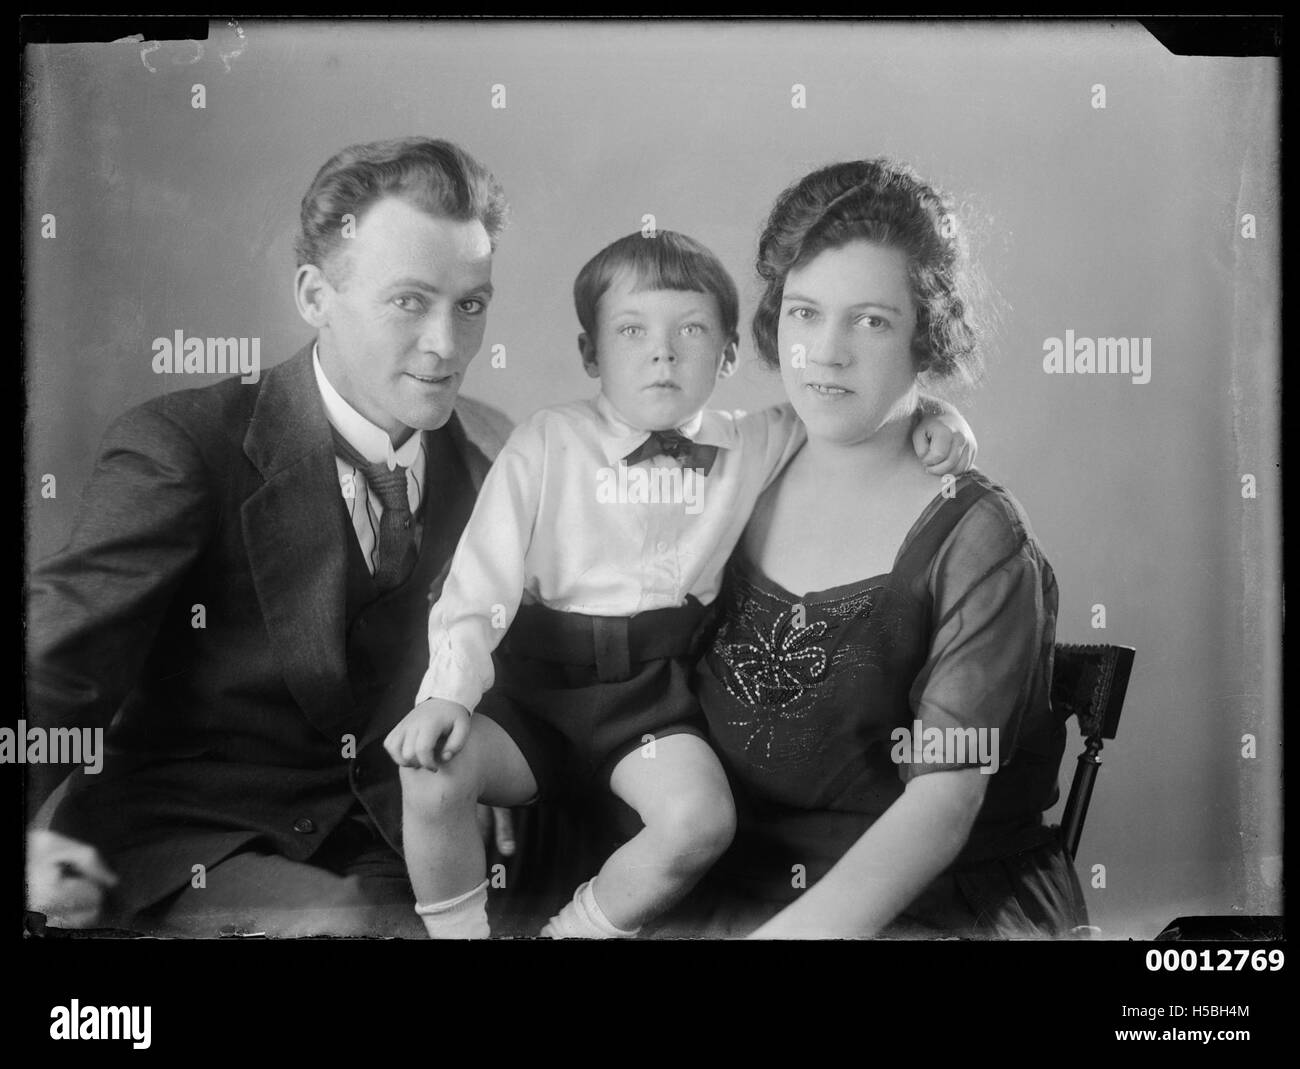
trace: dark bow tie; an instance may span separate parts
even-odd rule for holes
[[[718,450],[717,446],[699,444],[675,431],[653,431],[643,444],[623,458],[625,463],[631,466],[661,455],[680,460],[683,468],[699,469],[706,477],[715,463]]]

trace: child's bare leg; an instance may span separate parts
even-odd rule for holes
[[[461,752],[435,770],[400,768],[403,808],[403,849],[418,908],[431,935],[486,935],[485,851],[476,815],[478,803],[501,806],[523,805],[537,793],[537,782],[517,745],[503,729],[488,717],[476,716],[471,720],[469,735]]]
[[[596,915],[615,929],[630,933],[683,897],[728,847],[736,830],[734,805],[724,772],[714,752],[702,738],[688,734],[675,734],[656,740],[650,757],[641,747],[616,764],[609,784],[614,793],[636,810],[645,827],[609,857],[585,893],[595,897]],[[543,933],[597,935],[597,931],[566,929],[564,910]],[[580,927],[585,929],[590,905],[584,908],[578,895],[566,910],[581,916]]]

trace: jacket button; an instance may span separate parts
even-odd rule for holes
[[[296,820],[293,825],[293,831],[303,834],[310,834],[316,830],[316,824],[309,818],[303,817]]]

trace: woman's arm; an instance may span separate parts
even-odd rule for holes
[[[850,938],[873,936],[898,915],[956,858],[966,841],[983,800],[988,778],[976,767],[935,772],[912,779],[901,795],[815,886],[752,935],[751,939]]]

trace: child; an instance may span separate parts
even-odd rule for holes
[[[626,938],[685,894],[730,844],[735,812],[723,769],[702,732],[689,682],[710,602],[758,495],[802,443],[801,428],[788,405],[741,417],[704,408],[717,382],[735,370],[739,298],[730,276],[710,251],[684,235],[661,231],[654,239],[632,234],[603,249],[582,269],[575,283],[583,366],[601,385],[598,397],[541,410],[516,428],[486,479],[429,622],[430,664],[412,709],[384,743],[401,770],[404,848],[420,914],[431,937],[487,937],[485,860],[475,805],[515,806],[567,787],[605,786],[637,812],[644,828],[614,853],[541,933],[553,937]],[[946,455],[970,428],[949,409],[950,425],[931,415],[919,427],[913,443],[939,475],[964,457]],[[495,680],[492,653],[509,629],[501,680]]]

